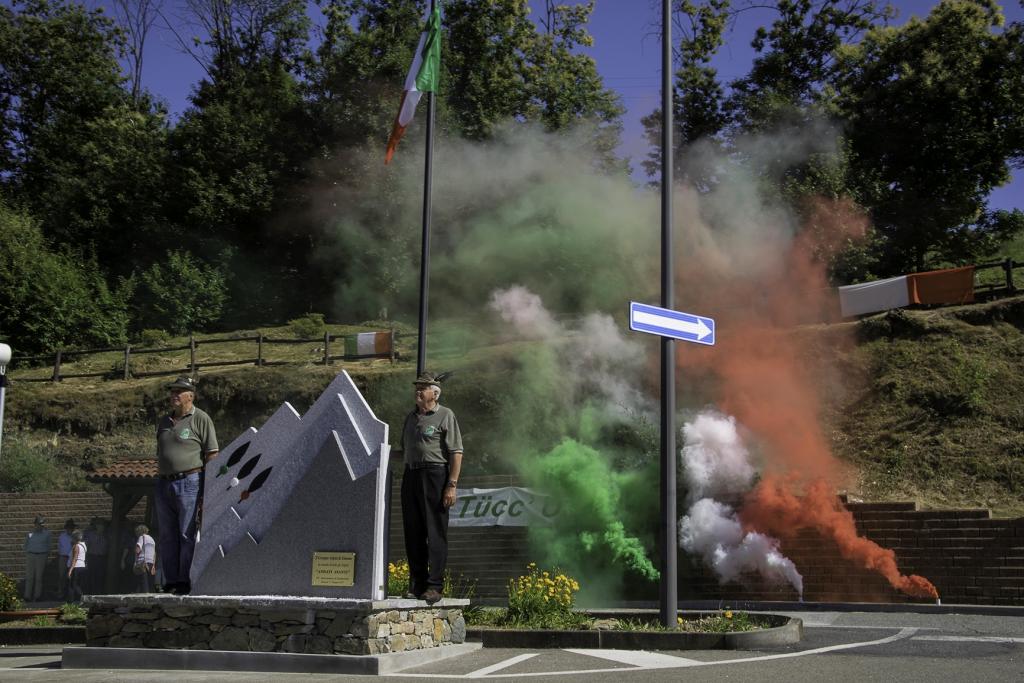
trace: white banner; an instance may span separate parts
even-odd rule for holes
[[[458,489],[456,501],[449,511],[449,526],[458,527],[524,526],[551,524],[552,519],[558,514],[558,503],[549,496],[525,488],[511,487],[489,489]]]

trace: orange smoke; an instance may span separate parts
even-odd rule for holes
[[[858,535],[852,514],[841,505],[832,488],[826,481],[820,479],[811,483],[801,497],[787,490],[785,480],[770,476],[763,479],[746,497],[740,516],[745,525],[781,538],[791,537],[798,529],[813,528],[822,536],[833,539],[844,558],[857,563],[867,569],[879,572],[894,588],[913,597],[938,599],[937,589],[926,579],[916,575],[905,576],[899,572],[894,552]]]
[[[787,239],[777,225],[766,225],[754,259],[748,242],[735,244],[736,259],[727,258],[728,246],[714,241],[719,237],[712,231],[686,237],[694,248],[676,270],[682,310],[696,311],[716,319],[717,346],[696,348],[692,345],[676,344],[678,384],[684,391],[690,386],[704,395],[710,390],[718,407],[756,435],[764,478],[747,499],[740,516],[750,528],[784,537],[810,527],[837,543],[844,557],[880,573],[896,588],[914,597],[937,597],[934,586],[922,577],[900,575],[894,553],[857,534],[852,515],[839,505],[835,491],[846,482],[847,470],[832,454],[822,427],[822,395],[845,391],[845,381],[836,373],[828,373],[829,364],[815,362],[819,356],[832,357],[853,341],[848,327],[836,326],[801,332],[800,325],[835,320],[839,305],[823,273],[831,251],[864,230],[864,219],[849,202],[818,200],[804,206],[802,232]]]

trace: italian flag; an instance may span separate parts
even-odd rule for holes
[[[441,26],[440,9],[435,7],[420,38],[416,52],[405,83],[401,104],[387,145],[385,164],[390,163],[399,142],[411,120],[423,92],[437,92],[440,68]]]

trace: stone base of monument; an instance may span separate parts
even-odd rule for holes
[[[462,611],[469,600],[447,599],[433,605],[415,599],[368,600],[264,596],[179,596],[156,594],[87,596],[86,646],[64,649],[63,668],[96,668],[323,672],[372,674],[396,671],[460,654],[477,646],[464,644],[466,632]]]

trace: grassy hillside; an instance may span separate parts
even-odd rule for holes
[[[900,310],[872,317],[856,323],[858,344],[854,352],[842,359],[856,389],[832,405],[833,444],[837,454],[860,468],[862,493],[869,498],[912,498],[927,506],[987,505],[1000,514],[1024,514],[1024,333],[1024,296],[997,302],[925,311]]]
[[[985,506],[1004,516],[1024,514],[1024,300],[1021,296],[993,303],[929,310],[900,310],[849,323],[802,328],[794,333],[812,336],[823,383],[825,429],[838,456],[859,471],[859,483],[851,492],[868,500],[911,499],[927,506]],[[17,382],[17,371],[8,397],[2,470],[10,466],[13,456],[55,460],[73,474],[83,462],[99,463],[122,457],[151,457],[153,425],[165,407],[167,378],[101,381],[69,380],[59,384]],[[300,356],[316,356],[309,348],[286,347],[295,357],[292,365],[259,368],[243,366],[203,373],[199,403],[214,416],[223,445],[250,425],[258,426],[285,400],[304,412],[341,366],[350,372],[379,416],[392,425],[392,437],[411,401],[410,383],[414,373],[413,349],[406,348],[397,364],[377,360],[324,367]],[[501,407],[502,386],[513,379],[515,345],[471,349],[471,339],[440,340],[432,348],[432,362],[445,369],[458,368],[444,399],[459,413],[474,468],[494,471],[502,468],[490,454]],[[99,367],[116,361],[114,357],[82,359],[82,365]],[[72,487],[80,484],[73,475],[53,484]],[[217,353],[249,353],[223,344]],[[853,334],[856,345],[837,343]],[[263,333],[284,336],[284,331],[267,329]]]

